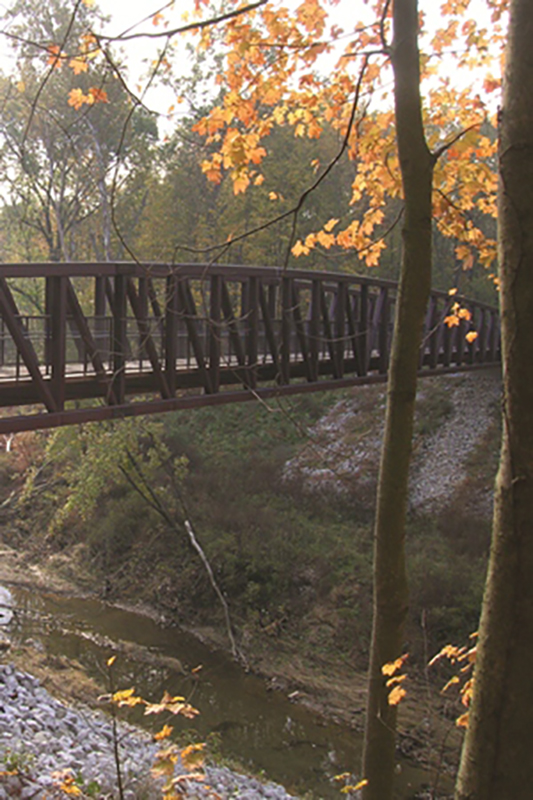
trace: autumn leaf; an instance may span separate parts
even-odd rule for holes
[[[66,57],[65,53],[63,53],[58,45],[51,45],[46,48],[49,55],[47,60],[47,64],[55,68],[61,67]]]
[[[452,685],[456,685],[460,682],[458,677],[456,676],[452,676],[440,691],[441,691],[441,694],[445,693]]]
[[[395,686],[390,692],[387,699],[389,705],[394,706],[398,705],[401,701],[407,694],[405,689],[401,686]]]
[[[162,741],[163,739],[167,738],[171,735],[173,731],[173,727],[165,724],[161,730],[157,733],[153,737],[155,741]]]
[[[205,743],[199,743],[197,744],[192,744],[181,750],[180,754],[184,767],[189,771],[197,768],[203,766],[205,758],[204,753]]]
[[[98,102],[105,103],[109,102],[107,92],[97,87],[89,87],[89,96],[92,98],[92,102],[96,103]]]
[[[462,727],[467,728],[468,726],[469,712],[466,712],[460,716],[456,721],[456,726],[458,727]]]
[[[353,785],[348,784],[341,788],[340,791],[343,794],[350,794],[358,791],[368,785],[368,779],[364,779]],[[345,776],[336,776],[335,780],[341,779]]]
[[[406,653],[394,661],[386,663],[382,666],[381,671],[384,676],[392,676],[396,672],[403,667],[403,665],[408,658],[408,654]]]
[[[129,707],[134,707],[137,705],[145,703],[143,699],[139,697],[134,695],[134,687],[129,689],[116,692],[112,695],[112,701],[120,707],[124,706]]]
[[[303,255],[308,255],[310,252],[310,248],[305,246],[299,239],[292,248],[291,253],[296,257]]]
[[[465,337],[468,343],[473,343],[478,337],[478,332],[474,331],[469,331],[466,335]]]
[[[450,328],[460,325],[460,321],[458,316],[454,314],[447,316],[444,319],[444,323]]]
[[[69,67],[73,70],[75,75],[78,75],[88,70],[88,64],[85,58],[77,57],[72,58],[69,62]]]
[[[70,91],[68,97],[68,104],[78,110],[82,107],[83,104],[87,102],[86,97],[80,88],[75,88]]]

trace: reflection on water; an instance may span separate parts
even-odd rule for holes
[[[106,661],[113,651],[113,642],[121,641],[120,654],[114,666],[117,687],[126,688],[134,686],[137,693],[152,702],[160,699],[164,690],[186,696],[202,713],[192,723],[202,738],[213,732],[218,733],[222,755],[236,759],[255,773],[263,772],[268,778],[281,783],[291,792],[302,794],[310,790],[319,798],[342,797],[331,779],[334,775],[357,768],[361,755],[361,736],[346,728],[328,723],[307,710],[292,703],[281,693],[267,691],[263,680],[246,673],[223,654],[211,651],[192,636],[174,627],[161,625],[146,617],[110,606],[98,601],[74,599],[36,591],[13,588],[12,593],[17,611],[8,621],[7,629],[12,637],[20,641],[32,639],[41,643],[48,653],[78,660],[91,676],[102,682]],[[414,798],[414,788],[428,781],[427,776],[422,770],[403,765],[399,798]],[[10,593],[0,587],[0,611],[9,611]],[[176,730],[191,728],[191,721],[178,718],[173,724]],[[202,667],[196,678],[190,671],[201,663]],[[151,654],[165,657],[160,661],[150,658]]]

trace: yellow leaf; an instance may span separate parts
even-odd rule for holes
[[[291,251],[294,256],[298,257],[301,255],[308,255],[310,251],[310,248],[305,246],[299,239],[293,247]]]
[[[396,675],[392,677],[386,682],[386,686],[389,687],[400,684],[401,683],[408,678],[406,674],[401,674],[403,675]]]
[[[165,724],[159,732],[154,735],[154,740],[159,741],[169,737],[173,731],[173,727]]]
[[[460,323],[459,317],[457,315],[453,314],[448,316],[444,318],[444,323],[450,328],[456,326],[458,326]]]
[[[135,707],[135,706],[146,702],[139,697],[134,695],[134,690],[132,687],[131,689],[119,691],[112,695],[112,701],[119,706]]]
[[[458,290],[457,288],[453,288],[449,290],[448,293],[449,296],[454,296],[457,294]]]
[[[391,691],[388,696],[388,704],[392,706],[398,705],[402,699],[406,696],[406,691],[403,687],[399,686],[395,686]]]
[[[22,80],[17,83],[17,90],[21,93],[23,93],[25,91],[26,85],[24,81]]]
[[[338,224],[339,220],[340,219],[331,218],[324,226],[324,230],[329,233]]]
[[[117,657],[116,655],[112,655],[106,662],[108,667],[112,667],[115,662]]]
[[[73,57],[69,62],[69,67],[73,70],[75,75],[79,75],[79,74],[88,70],[88,65],[87,61],[83,58],[79,57]]]
[[[441,690],[441,694],[445,692],[446,692],[449,687],[458,683],[459,683],[459,679],[457,676],[453,676],[445,685]]]
[[[466,334],[466,340],[470,343],[471,343],[477,339],[479,334],[475,331],[471,331]]]
[[[80,88],[74,88],[69,93],[68,100],[68,104],[78,110],[82,107],[83,104],[88,102],[88,97],[84,94]]]
[[[462,715],[456,720],[456,725],[459,727],[463,727],[467,728],[468,724],[469,712],[467,712]]]
[[[403,666],[408,657],[408,654],[404,654],[393,662],[389,662],[383,665],[381,671],[384,676],[391,676]]]
[[[204,759],[204,755],[205,743],[199,743],[190,745],[182,750],[180,754],[184,766],[189,771],[203,765]]]

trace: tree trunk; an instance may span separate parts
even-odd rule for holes
[[[431,283],[431,197],[434,159],[426,144],[421,113],[418,37],[418,12],[416,0],[395,0],[393,7],[393,42],[391,54],[395,80],[395,104],[397,139],[405,202],[401,275],[396,310],[388,388],[387,411],[379,480],[374,540],[374,609],[363,764],[363,776],[369,781],[363,792],[364,800],[387,800],[392,797],[395,756],[396,707],[388,705],[388,692],[382,672],[382,665],[398,658],[402,652],[405,620],[408,604],[404,545],[414,410],[422,329]]]
[[[513,0],[507,51],[503,108],[501,113],[499,163],[500,172],[498,229],[501,302],[503,381],[503,435],[499,469],[496,484],[492,548],[479,632],[474,692],[455,796],[461,800],[529,800],[533,795],[533,729],[531,715],[533,707],[533,682],[531,676],[533,660],[533,48],[533,16],[530,0]]]

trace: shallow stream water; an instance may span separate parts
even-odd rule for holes
[[[9,589],[14,602],[15,612],[11,619],[0,611],[0,623],[6,623],[7,632],[16,641],[32,640],[49,653],[78,660],[90,675],[105,685],[106,661],[114,651],[113,642],[126,643],[114,666],[117,686],[121,688],[135,687],[136,693],[153,702],[160,699],[164,691],[184,695],[201,713],[193,722],[179,718],[175,728],[184,731],[193,727],[203,739],[215,732],[222,756],[236,760],[252,773],[261,774],[284,785],[289,792],[300,795],[310,792],[314,797],[340,798],[339,788],[332,780],[333,776],[356,768],[361,758],[361,735],[348,728],[327,722],[308,710],[297,705],[281,692],[268,691],[263,680],[247,673],[222,653],[212,651],[192,636],[174,627],[162,625],[143,615],[120,609],[96,600],[72,598],[44,592],[13,587]],[[404,762],[398,780],[398,798],[413,798],[418,789],[429,782],[429,776],[421,769]],[[159,664],[149,658],[150,654],[176,659],[182,664]],[[191,669],[202,665],[197,678],[191,676]],[[161,719],[155,725],[161,728]]]

